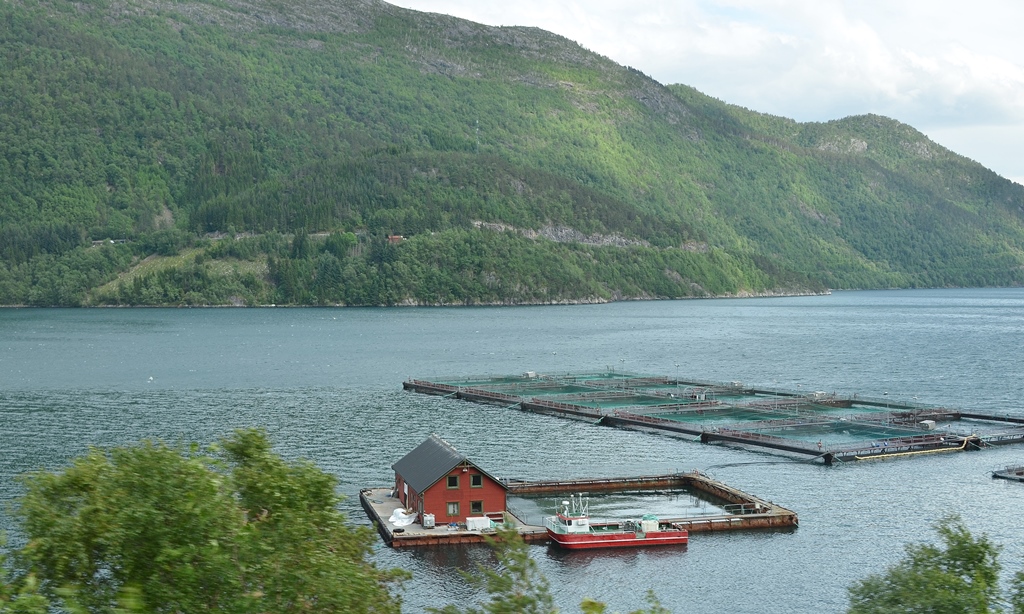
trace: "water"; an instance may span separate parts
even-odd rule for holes
[[[392,483],[390,465],[432,433],[440,434],[493,475],[533,479],[614,476],[703,469],[724,482],[799,512],[800,526],[796,531],[695,535],[686,549],[569,553],[542,546],[530,547],[564,611],[571,612],[585,595],[607,602],[614,612],[641,608],[643,594],[652,587],[664,605],[677,612],[837,612],[846,608],[845,586],[900,559],[903,543],[933,539],[932,524],[947,513],[959,513],[972,529],[1004,545],[1002,560],[1008,572],[1024,569],[1024,546],[1019,539],[1019,511],[1024,500],[1023,485],[990,478],[990,470],[1024,461],[1024,446],[823,468],[774,456],[403,392],[405,378],[615,369],[784,388],[883,396],[992,412],[1024,413],[1024,289],[844,292],[822,297],[624,303],[560,307],[368,309],[274,309],[0,310],[0,504],[6,506],[20,491],[14,477],[33,468],[58,468],[89,447],[130,443],[146,437],[207,443],[241,426],[265,426],[282,455],[307,457],[340,478],[345,511],[354,523],[368,523],[356,498],[359,488]],[[402,591],[407,613],[480,597],[457,573],[494,560],[487,548],[475,546],[399,551],[381,547],[375,556],[381,565],[404,567],[414,574]],[[12,529],[11,519],[0,510],[0,526]],[[628,509],[630,502],[617,500],[609,506]]]

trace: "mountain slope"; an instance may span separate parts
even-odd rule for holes
[[[927,140],[912,128],[875,115],[820,124],[802,124],[724,104],[685,86],[665,86],[541,29],[490,27],[368,0],[326,2],[216,1],[6,2],[0,3],[0,228],[0,302],[9,304],[504,303],[750,294],[864,287],[1020,284],[1024,277],[1024,189]]]

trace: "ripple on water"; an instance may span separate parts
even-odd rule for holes
[[[1024,289],[838,293],[826,297],[634,303],[546,308],[305,310],[0,310],[0,503],[7,504],[21,491],[14,477],[33,468],[59,468],[91,446],[125,445],[148,437],[209,443],[239,427],[264,427],[282,455],[308,458],[338,477],[344,510],[355,523],[369,524],[356,499],[360,488],[393,483],[392,463],[436,432],[494,475],[530,479],[619,476],[705,469],[726,483],[798,511],[801,526],[795,531],[694,535],[686,548],[575,554],[537,545],[529,551],[549,580],[562,610],[571,612],[585,595],[608,602],[612,611],[636,610],[649,586],[672,611],[744,612],[841,611],[846,607],[846,585],[865,574],[882,571],[901,556],[903,543],[933,539],[931,524],[948,513],[959,513],[972,529],[1002,544],[1007,574],[1022,568],[1024,545],[1018,538],[1021,484],[990,479],[991,469],[1022,462],[1024,449],[1017,447],[823,468],[765,454],[402,392],[401,380],[411,377],[616,369],[785,388],[881,394],[982,411],[1019,412],[1024,386]],[[473,546],[407,551],[379,548],[374,560],[414,572],[403,592],[408,612],[449,603],[466,604],[481,596],[457,573],[495,562],[487,547]],[[642,498],[635,501],[609,499],[608,515],[681,502]],[[13,528],[3,505],[0,527]]]

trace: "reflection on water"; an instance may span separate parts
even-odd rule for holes
[[[688,544],[663,545],[641,548],[616,548],[581,550],[569,550],[550,544],[543,551],[543,557],[548,561],[559,566],[568,572],[587,572],[595,565],[603,567],[610,565],[619,568],[633,568],[639,561],[671,564],[678,563],[680,558],[686,557]]]
[[[471,547],[443,545],[429,548],[417,548],[409,550],[411,557],[419,563],[426,564],[443,570],[447,573],[456,572],[476,572],[480,566],[492,568],[497,564],[497,558],[494,552],[490,547],[475,544]]]

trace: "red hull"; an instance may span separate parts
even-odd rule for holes
[[[556,533],[548,529],[549,537],[561,547],[568,549],[583,549],[621,547],[641,547],[650,546],[688,544],[688,530],[648,532],[643,538],[632,532],[606,533],[586,533],[574,534]]]

